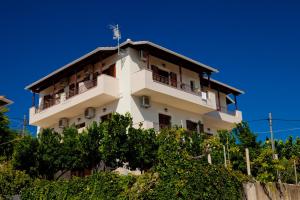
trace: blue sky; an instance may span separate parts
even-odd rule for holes
[[[268,112],[272,112],[274,118],[293,119],[300,119],[299,92],[300,81],[299,77],[300,69],[300,1],[281,1],[233,1],[229,0],[219,1],[158,1],[154,0],[136,1],[101,1],[97,0],[39,1],[24,0],[14,1],[2,1],[0,8],[0,65],[1,71],[0,92],[16,102],[10,107],[9,116],[13,118],[22,118],[24,114],[28,114],[28,110],[31,104],[31,93],[24,90],[25,86],[63,65],[99,46],[114,45],[108,25],[118,23],[121,27],[123,39],[130,38],[134,40],[149,40],[221,70],[213,78],[223,81],[246,91],[246,94],[238,98],[239,105],[246,121],[267,118]],[[274,130],[294,128],[300,127],[300,122],[274,121]],[[252,129],[259,132],[268,131],[267,121],[251,122]],[[300,130],[274,133],[276,138],[284,138],[288,135],[300,136]],[[20,122],[14,120],[11,126],[16,127],[20,126]],[[261,133],[259,138],[265,138],[268,133]]]

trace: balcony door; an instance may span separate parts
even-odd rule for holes
[[[159,128],[160,130],[166,128],[170,128],[171,126],[171,116],[162,114],[159,114]]]
[[[156,81],[158,81],[165,84],[169,84],[169,72],[159,69],[157,66],[152,65],[151,67],[153,72],[153,79]]]
[[[195,122],[188,120],[186,120],[186,126],[187,130],[197,132],[198,130],[198,124]]]
[[[106,68],[103,72],[103,74],[110,75],[108,76],[116,77],[116,69],[115,64],[110,65],[107,69]]]
[[[170,72],[170,78],[171,86],[176,87],[177,87],[177,74],[173,72]]]

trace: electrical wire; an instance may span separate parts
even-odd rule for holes
[[[0,146],[11,143],[15,141],[22,140],[24,138],[18,138],[7,142],[1,143]]]
[[[269,119],[254,119],[256,120],[252,120],[244,121],[248,123],[249,123],[263,121],[267,121]]]
[[[295,127],[297,128],[284,129],[274,130],[273,133],[285,132],[289,131],[300,130],[300,127]],[[270,131],[263,131],[261,132],[256,132],[254,133],[262,134],[266,133],[270,133]]]
[[[276,121],[280,121],[293,122],[300,122],[300,120],[296,119],[285,119],[275,118],[271,120]]]

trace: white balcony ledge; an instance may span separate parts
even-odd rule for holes
[[[136,96],[140,96],[145,95],[150,96],[151,100],[152,101],[160,103],[181,109],[200,114],[207,113],[216,110],[216,95],[212,92],[208,92],[206,100],[198,93],[194,93],[187,90],[183,90],[182,88],[176,87],[157,81],[153,80],[153,74],[151,70],[144,69],[132,74],[131,81],[132,89],[131,93]]]
[[[118,99],[119,97],[119,86],[118,81],[116,78],[103,74],[97,78],[97,85],[81,93],[67,99],[62,100],[57,104],[43,110],[39,110],[35,107],[30,108],[30,116],[29,123],[36,126],[45,127],[43,128],[49,127],[57,123],[59,119],[64,117],[69,118],[76,117],[84,112],[85,108],[90,107],[98,107]]]
[[[235,127],[235,124],[242,122],[242,112],[238,110],[237,110],[233,112],[227,112],[215,111],[205,114],[204,117],[205,123],[218,130],[226,129],[229,130]]]

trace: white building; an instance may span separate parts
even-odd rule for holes
[[[8,99],[4,96],[0,96],[0,109],[9,105],[13,103],[14,102]]]
[[[64,127],[73,124],[79,129],[86,127],[93,121],[105,120],[111,113],[116,112],[123,114],[129,112],[132,116],[134,125],[138,126],[141,122],[145,128],[154,128],[158,130],[163,127],[176,125],[210,134],[214,133],[220,129],[229,129],[242,120],[242,113],[237,109],[236,96],[243,94],[243,91],[210,78],[211,74],[219,71],[213,68],[148,41],[135,41],[128,40],[120,45],[121,52],[118,56],[118,47],[100,47],[31,84],[25,88],[33,92],[33,104],[30,110],[30,124],[43,128],[53,128],[58,131]],[[35,94],[39,94],[38,103],[35,99]],[[231,106],[235,109],[230,110]]]

